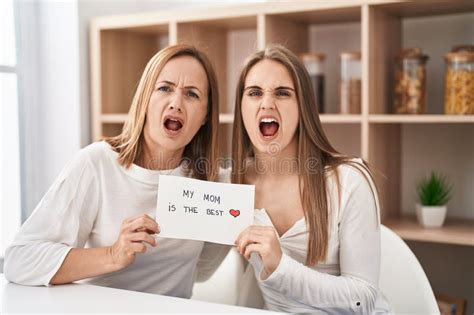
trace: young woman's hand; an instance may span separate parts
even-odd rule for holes
[[[142,214],[137,216],[129,218],[123,221],[118,239],[109,249],[109,254],[113,264],[118,270],[125,268],[135,261],[135,255],[138,253],[145,253],[147,249],[146,243],[156,248],[156,240],[154,235],[159,233],[160,229],[156,221],[146,214]]]
[[[282,253],[278,235],[276,231],[273,227],[261,226],[252,225],[241,232],[235,244],[238,251],[248,260],[250,259],[250,254],[254,252],[258,253],[261,257],[266,277],[270,276],[278,266],[282,257]]]

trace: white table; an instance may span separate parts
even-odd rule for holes
[[[272,312],[255,309],[220,304],[216,304],[193,300],[143,293],[84,284],[72,284],[47,287],[30,287],[9,283],[0,273],[0,314],[19,313],[145,313],[268,313]]]

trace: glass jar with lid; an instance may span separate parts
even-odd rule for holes
[[[445,55],[446,68],[445,77],[445,102],[444,110],[445,114],[474,114],[474,51],[464,50],[459,50],[456,52],[452,52]]]
[[[426,63],[428,59],[428,56],[423,54],[419,48],[404,49],[395,59],[395,73],[394,96],[394,112],[398,114],[422,114],[426,112]]]
[[[321,53],[312,52],[310,53],[305,53],[300,56],[300,58],[305,66],[310,76],[313,88],[315,93],[316,103],[319,113],[325,113],[325,103],[324,99],[325,91],[324,93],[325,86],[324,63],[325,58],[325,54]]]
[[[457,45],[453,46],[451,52],[460,52],[465,51],[470,52],[474,52],[474,45],[467,44],[463,44],[461,45]]]
[[[339,112],[342,114],[361,114],[361,53],[358,51],[345,51],[340,54],[341,68],[340,91],[340,95]]]

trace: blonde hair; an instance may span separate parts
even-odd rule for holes
[[[340,186],[337,165],[347,164],[352,166],[362,173],[369,182],[373,181],[372,176],[366,163],[362,164],[354,162],[351,157],[343,155],[333,148],[325,134],[320,121],[317,104],[309,75],[304,66],[291,51],[280,45],[273,45],[250,56],[245,62],[239,78],[236,93],[232,155],[233,160],[232,183],[244,183],[245,170],[245,160],[254,155],[252,144],[244,126],[241,111],[241,104],[247,76],[252,67],[262,60],[266,59],[278,62],[284,66],[290,74],[294,83],[299,111],[299,122],[296,135],[298,139],[298,172],[300,180],[300,191],[306,223],[309,231],[308,252],[306,259],[306,265],[314,265],[321,261],[325,261],[327,257],[329,234],[329,208],[327,194],[327,179],[329,172],[334,171],[339,195],[340,197]],[[312,173],[308,172],[306,161],[317,161],[312,166]],[[376,200],[376,191],[372,191]],[[365,175],[366,171],[370,179]]]
[[[218,171],[218,115],[219,111],[218,104],[219,96],[216,76],[210,61],[204,53],[192,46],[180,44],[166,47],[152,57],[145,68],[132,101],[128,116],[121,133],[117,136],[104,139],[119,153],[118,160],[121,165],[127,168],[134,163],[141,153],[143,142],[143,133],[148,105],[159,74],[167,62],[173,58],[181,56],[191,56],[201,63],[206,73],[208,81],[208,109],[205,123],[185,148],[183,155],[189,162],[185,164],[192,177],[212,181],[216,180]]]

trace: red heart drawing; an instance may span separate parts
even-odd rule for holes
[[[232,209],[230,210],[229,211],[230,215],[232,215],[234,217],[238,217],[240,215],[240,211],[238,210]]]

